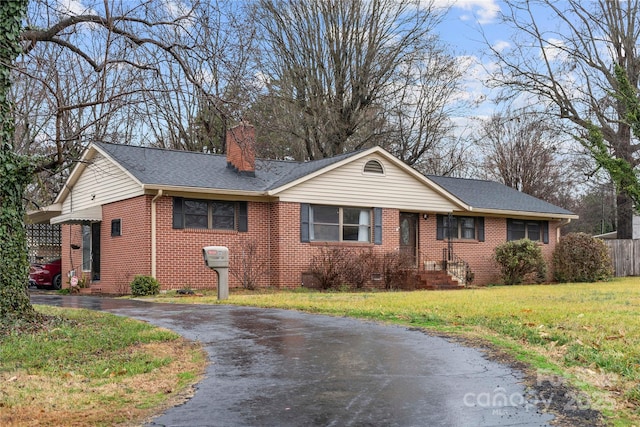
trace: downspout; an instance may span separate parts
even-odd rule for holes
[[[561,235],[561,228],[571,223],[571,218],[567,218],[565,219],[561,219],[559,222],[561,223],[557,226],[556,231],[556,243],[559,242]]]
[[[157,221],[156,216],[156,202],[163,194],[163,190],[159,189],[157,193],[153,198],[151,202],[151,277],[156,278],[157,263],[157,252],[156,225]]]

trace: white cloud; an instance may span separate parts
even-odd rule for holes
[[[456,57],[459,63],[459,67],[465,71],[461,84],[460,91],[449,99],[451,103],[461,102],[467,105],[467,116],[476,116],[483,113],[481,111],[488,100],[487,90],[485,84],[489,76],[488,72],[491,72],[491,64],[482,64],[478,57],[471,55]]]
[[[468,12],[460,15],[460,19],[467,21],[476,21],[481,24],[485,24],[493,22],[498,16],[500,11],[500,7],[497,0],[438,0],[437,3],[447,3],[454,8],[461,9]]]
[[[165,2],[163,6],[166,11],[170,17],[176,19],[188,15],[190,11],[189,7],[184,3],[180,1],[169,0]]]
[[[87,13],[88,8],[84,6],[80,0],[57,0],[55,5],[55,9],[60,15],[67,16],[76,16],[81,15]]]
[[[501,52],[510,47],[511,45],[512,44],[507,41],[499,40],[497,42],[493,44],[492,49],[493,49],[498,52]]]
[[[548,43],[544,48],[545,54],[550,61],[557,60],[561,61],[568,58],[568,54],[563,50],[564,43],[562,40],[550,38],[548,39]]]

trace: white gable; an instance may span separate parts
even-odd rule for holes
[[[68,213],[134,197],[145,194],[142,186],[109,159],[97,152],[72,185],[62,203],[62,214]]]
[[[352,161],[288,188],[277,194],[281,201],[348,206],[395,208],[408,211],[429,212],[450,212],[459,207],[431,188],[422,180],[415,177],[379,153],[375,152],[366,156],[358,158]],[[364,172],[365,163],[373,159],[382,165],[383,173]]]

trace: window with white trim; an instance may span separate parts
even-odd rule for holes
[[[371,222],[372,214],[371,209],[361,208],[329,206],[315,205],[311,205],[309,211],[309,237],[310,241],[344,241],[371,242]]]

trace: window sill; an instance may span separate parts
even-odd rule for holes
[[[177,229],[184,232],[189,233],[196,233],[217,234],[238,234],[238,230],[213,229],[195,228],[194,228],[186,228],[182,229]]]
[[[536,244],[539,246],[549,245],[541,240],[537,240],[532,242]],[[507,240],[507,242],[512,242],[520,240],[524,240],[522,239],[517,239],[515,240]]]
[[[370,242],[344,241],[338,242],[340,241],[312,241],[308,243],[312,246],[325,247],[357,247],[361,248],[366,247],[374,247],[375,245]]]

